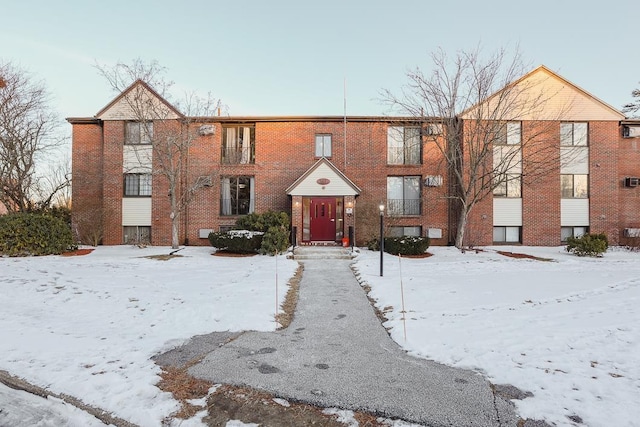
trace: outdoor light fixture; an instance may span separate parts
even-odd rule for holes
[[[379,244],[380,254],[380,275],[382,278],[383,274],[383,264],[384,242],[384,212],[385,206],[382,202],[379,206],[380,216],[380,240]]]

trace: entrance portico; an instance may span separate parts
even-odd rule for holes
[[[292,184],[285,192],[292,197],[292,225],[296,231],[296,241],[301,244],[333,244],[341,242],[343,238],[348,236],[348,228],[355,225],[355,199],[360,193],[360,189],[340,171],[327,158],[321,158]]]

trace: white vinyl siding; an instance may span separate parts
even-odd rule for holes
[[[493,226],[522,226],[522,198],[493,198]]]
[[[561,226],[589,226],[589,199],[561,199]]]
[[[301,181],[290,194],[294,196],[296,195],[309,196],[340,196],[357,195],[353,187],[334,171],[331,167],[326,164],[321,164]],[[330,183],[323,185],[319,184],[317,180],[327,178]]]
[[[151,226],[151,214],[152,198],[122,198],[122,226]]]
[[[123,156],[123,173],[151,173],[152,167],[152,146],[148,145],[124,145]]]
[[[561,174],[589,174],[589,147],[562,147],[561,149]]]

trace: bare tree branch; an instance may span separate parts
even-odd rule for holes
[[[0,201],[10,212],[31,210],[37,205],[51,200],[48,196],[43,200],[39,199],[38,179],[35,174],[37,162],[63,143],[64,139],[55,133],[58,126],[57,116],[49,104],[49,96],[43,83],[36,81],[27,72],[16,67],[9,63],[0,63]]]
[[[96,66],[99,72],[107,81],[114,91],[122,93],[137,81],[141,82],[132,88],[123,98],[130,110],[132,120],[143,124],[152,123],[147,135],[152,145],[152,159],[150,163],[141,159],[141,164],[150,164],[150,174],[164,178],[168,184],[171,209],[169,215],[172,222],[172,248],[177,248],[179,244],[179,218],[198,190],[207,184],[207,180],[197,179],[192,182],[187,182],[188,151],[197,136],[197,117],[211,115],[221,107],[221,103],[208,93],[205,98],[193,93],[186,93],[180,102],[173,102],[168,90],[174,84],[164,78],[165,68],[160,66],[156,61],[146,62],[136,58],[131,65],[119,63],[112,67]],[[169,105],[155,97],[153,91],[161,96]],[[142,154],[145,150],[136,150],[136,155]]]
[[[514,179],[530,185],[560,162],[561,152],[558,141],[549,141],[548,133],[554,125],[553,120],[558,120],[569,106],[560,106],[551,118],[545,107],[554,94],[543,91],[539,83],[520,79],[526,72],[518,50],[512,56],[503,48],[485,58],[478,48],[472,51],[459,52],[451,59],[442,49],[432,54],[433,70],[430,75],[425,75],[419,68],[407,73],[408,81],[399,97],[387,90],[381,94],[386,102],[403,113],[419,118],[427,116],[441,119],[445,128],[444,137],[432,139],[446,163],[450,176],[450,193],[457,203],[458,216],[456,246],[462,248],[470,212],[475,206],[499,187]],[[517,146],[508,147],[506,140],[508,123],[530,121],[537,124],[520,130]],[[505,138],[503,147],[498,146],[500,138]]]

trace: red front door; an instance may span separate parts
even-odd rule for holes
[[[328,197],[313,197],[310,202],[310,237],[312,241],[335,241],[336,237],[336,199]]]

